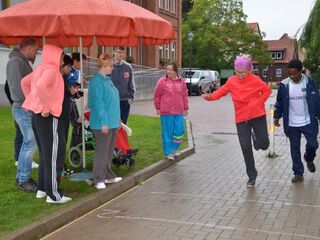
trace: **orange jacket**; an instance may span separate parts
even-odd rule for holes
[[[60,72],[62,49],[58,47],[48,44],[43,46],[42,61],[37,67],[34,71],[22,79],[21,84],[22,89],[26,99],[21,107],[32,111],[37,114],[44,112],[48,112],[57,118],[61,115],[63,98],[64,98],[64,81]]]
[[[234,104],[235,112],[235,122],[238,123],[262,116],[266,114],[265,107],[265,102],[268,98],[271,93],[271,88],[263,81],[257,76],[251,73],[244,78],[240,79],[235,75],[231,76],[224,85],[210,95],[209,101],[214,101],[219,99],[229,93],[230,93]]]

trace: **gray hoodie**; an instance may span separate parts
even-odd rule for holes
[[[33,70],[27,58],[21,53],[19,49],[13,49],[11,53],[9,55],[9,60],[6,67],[6,75],[12,100],[13,100],[13,106],[20,107],[24,101],[25,97],[22,91],[21,86],[20,84],[23,77],[24,77],[33,71]]]

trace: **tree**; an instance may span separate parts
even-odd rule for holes
[[[309,69],[315,78],[320,82],[320,73],[319,69],[320,63],[320,30],[319,26],[320,22],[320,0],[317,0],[311,12],[300,39],[299,41],[300,47],[304,48],[306,52],[306,57],[304,61],[304,66]]]
[[[192,0],[182,0],[182,18],[185,19],[187,15],[187,14],[192,8],[193,4]]]
[[[183,66],[189,66],[189,52],[187,34],[191,31],[194,35],[192,42],[192,55],[193,67],[216,69],[231,68],[235,56],[239,54],[248,54],[261,63],[268,63],[269,57],[267,53],[265,44],[263,43],[262,38],[247,27],[246,16],[242,11],[242,0],[198,0],[193,2],[193,8],[188,14],[182,25],[183,41]]]

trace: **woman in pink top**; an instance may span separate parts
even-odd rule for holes
[[[174,154],[179,147],[182,141],[184,134],[184,115],[188,115],[188,96],[187,87],[185,81],[178,74],[178,69],[176,63],[173,62],[167,65],[166,72],[166,76],[159,79],[154,94],[154,105],[156,109],[157,115],[160,115],[161,122],[162,128],[162,134],[163,150],[165,154],[168,159],[173,160],[174,158]]]
[[[63,107],[64,95],[64,81],[60,71],[63,64],[63,53],[61,48],[48,44],[43,46],[42,61],[33,72],[22,79],[21,86],[26,99],[21,107],[33,112],[32,119],[32,126],[38,147],[40,160],[39,169],[39,183],[36,198],[42,198],[46,197],[46,203],[65,203],[71,200],[71,198],[64,196],[62,191],[59,187],[60,178],[64,163],[66,142],[65,141],[65,132],[64,128],[65,124],[62,119],[68,116],[68,111],[64,111]]]

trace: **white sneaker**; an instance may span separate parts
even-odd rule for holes
[[[39,198],[37,199],[42,198],[43,198],[47,196],[46,192],[39,190],[37,190],[36,194],[36,198]]]
[[[166,155],[166,158],[169,160],[174,160],[175,156],[172,154],[168,154],[170,155]]]
[[[36,169],[39,168],[39,164],[34,161],[32,163],[32,169]]]
[[[72,198],[64,196],[63,195],[61,199],[56,201],[52,199],[48,196],[47,195],[46,201],[47,203],[58,204],[62,204],[72,200]]]
[[[105,189],[106,187],[105,183],[104,182],[100,182],[96,184],[95,183],[95,188],[99,190]]]
[[[122,177],[117,177],[113,178],[107,179],[106,178],[105,183],[109,184],[110,183],[116,183],[121,181],[122,179]]]

